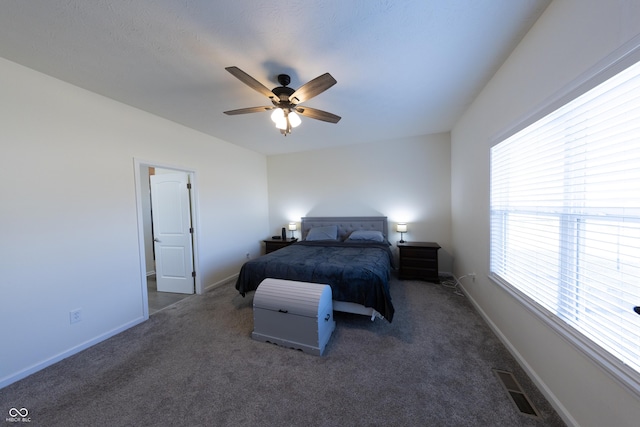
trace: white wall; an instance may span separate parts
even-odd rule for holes
[[[582,354],[534,317],[511,297],[487,279],[489,268],[489,147],[491,139],[533,112],[547,100],[605,57],[640,32],[640,2],[617,0],[563,0],[553,2],[506,62],[452,130],[452,210],[454,255],[458,274],[474,271],[479,273],[475,283],[464,282],[465,290],[561,412],[568,423],[583,426],[637,426],[640,419],[640,403],[637,397],[626,390]]]
[[[379,215],[388,217],[390,234],[389,239],[393,244],[400,239],[400,234],[395,232],[395,223],[407,221],[409,232],[405,234],[405,240],[424,241],[437,241],[442,247],[440,254],[440,268],[444,271],[451,271],[450,166],[450,137],[448,133],[409,138],[307,152],[268,156],[268,174],[270,235],[280,234],[280,229],[292,221],[299,222],[302,216],[362,216]]]
[[[265,156],[235,146],[70,85],[0,58],[0,79],[2,86],[0,141],[0,330],[0,387],[111,335],[144,320],[142,277],[145,270],[138,243],[134,158],[153,164],[171,165],[195,171],[199,221],[197,225],[199,274],[204,287],[223,282],[237,274],[247,252],[257,257],[260,251],[259,237],[269,233]],[[69,310],[82,309],[83,321],[70,325]]]

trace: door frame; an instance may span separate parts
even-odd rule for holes
[[[191,206],[192,226],[194,230],[192,237],[193,265],[195,273],[195,294],[199,295],[203,294],[203,289],[200,275],[199,262],[198,239],[200,227],[199,221],[198,196],[196,174],[195,170],[160,162],[148,161],[134,157],[134,172],[138,234],[139,255],[140,267],[140,286],[141,286],[143,317],[148,320],[149,315],[147,285],[147,277],[145,251],[145,246],[151,243],[145,242],[143,217],[144,213],[143,208],[142,198],[147,196],[142,191],[142,186],[141,167],[147,168],[152,167],[156,168],[173,170],[177,172],[183,172],[188,174],[191,185],[191,196],[190,200]]]

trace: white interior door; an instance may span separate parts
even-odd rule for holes
[[[156,268],[157,290],[161,292],[168,292],[190,294],[194,294],[193,257],[191,223],[190,198],[187,173],[176,172],[150,176],[152,216]]]

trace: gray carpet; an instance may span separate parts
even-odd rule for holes
[[[564,426],[561,420],[465,298],[442,286],[418,281],[401,281],[393,279],[392,296],[396,311],[393,323],[336,312],[337,325],[322,358],[250,339],[253,328],[252,305],[253,293],[244,298],[238,295],[231,284],[184,300],[154,315],[146,322],[0,390],[0,410],[6,415],[10,408],[28,408],[31,426],[377,426]],[[520,414],[491,369],[512,371],[542,415],[539,419]]]

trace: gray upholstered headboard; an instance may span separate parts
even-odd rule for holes
[[[340,240],[344,240],[350,233],[356,230],[366,230],[381,231],[388,240],[388,232],[387,217],[303,217],[301,220],[301,230],[302,240],[306,239],[307,234],[311,228],[325,226],[338,225],[338,236]]]

